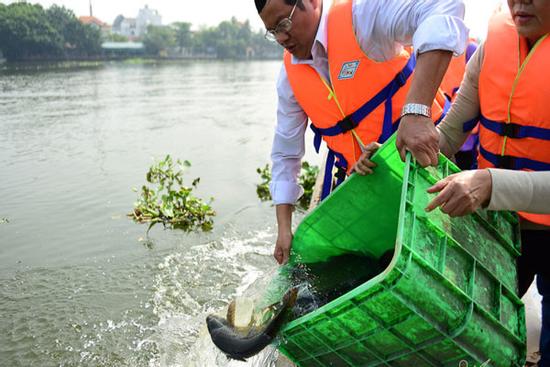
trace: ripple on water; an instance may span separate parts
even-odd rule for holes
[[[3,312],[0,328],[0,353],[6,366],[71,366],[187,366],[193,363],[201,367],[214,356],[217,366],[225,366],[228,362],[211,344],[208,335],[202,336],[206,314],[222,310],[234,296],[243,292],[253,283],[275,267],[270,255],[273,236],[270,229],[222,237],[218,240],[185,248],[176,248],[153,257],[144,264],[122,264],[122,260],[91,265],[53,269],[37,268],[17,272],[13,278],[0,280],[0,308]],[[196,345],[206,345],[205,349],[197,350]]]

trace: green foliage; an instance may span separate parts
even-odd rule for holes
[[[130,40],[126,36],[115,33],[108,33],[108,34],[104,36],[104,40],[108,42],[127,42]]]
[[[195,32],[191,32],[191,23],[183,22],[175,22],[171,26],[149,27],[146,35],[143,40],[147,53],[156,56],[176,47],[181,50],[185,49],[189,55],[203,56],[221,59],[243,59],[248,57],[263,58],[270,57],[277,58],[282,55],[282,49],[277,45],[265,40],[263,32],[253,32],[250,25],[249,21],[241,22],[234,17],[227,21],[222,21],[217,27],[203,27]]]
[[[150,25],[147,29],[147,33],[144,38],[143,41],[147,53],[157,56],[163,52],[167,52],[168,49],[176,46],[176,35],[174,29],[169,27],[159,26],[154,26]]]
[[[311,201],[316,180],[319,173],[319,167],[311,165],[305,160],[302,164],[301,171],[298,180],[299,184],[303,187],[304,193],[298,201],[298,207],[304,210],[308,209]],[[258,197],[263,201],[267,201],[272,199],[269,189],[269,185],[271,181],[271,171],[268,163],[262,168],[257,168],[257,172],[260,176],[262,182],[258,184],[256,189]]]
[[[172,25],[175,29],[175,40],[177,45],[181,48],[187,48],[191,47],[193,42],[191,28],[191,23],[183,22],[177,22]]]
[[[241,22],[234,17],[230,20],[221,22],[217,27],[204,28],[195,34],[194,50],[196,53],[211,54],[215,54],[218,59],[237,59],[246,58],[248,51],[252,51],[255,57],[278,57],[282,55],[282,49],[277,45],[265,40],[263,31],[255,33],[251,30],[249,21]]]
[[[100,31],[88,25],[81,24],[75,16],[73,12],[63,7],[53,5],[46,10],[38,4],[34,5],[22,2],[5,5],[0,4],[0,47],[8,61],[27,60],[32,59],[78,57],[98,54],[101,50],[101,38]]]
[[[150,223],[149,229],[157,223],[162,223],[164,227],[181,229],[187,232],[201,228],[204,232],[212,229],[214,212],[209,203],[205,203],[200,199],[193,196],[192,192],[198,185],[200,178],[194,179],[190,187],[184,186],[183,175],[185,169],[191,166],[190,162],[177,160],[175,165],[170,155],[166,155],[165,159],[152,165],[146,175],[147,182],[152,185],[151,187],[144,185],[141,190],[141,194],[134,206],[134,211],[127,215],[139,223]]]
[[[81,24],[72,11],[62,6],[54,5],[47,9],[37,5],[22,2],[8,5],[0,4],[0,48],[8,61],[54,59],[75,59],[101,55],[102,32],[94,26]],[[191,23],[178,22],[168,26],[150,26],[143,40],[147,53],[154,56],[165,55],[176,48],[184,50],[188,56],[205,57],[223,59],[267,58],[281,58],[282,48],[264,39],[264,31],[253,32],[249,21],[241,22],[234,17],[214,27],[205,27],[195,32],[191,31]],[[105,37],[105,41],[122,42],[127,41],[127,37],[112,34]]]
[[[302,167],[301,172],[299,178],[299,184],[304,188],[304,193],[299,200],[299,205],[305,209],[309,208],[315,185],[316,180],[319,173],[319,167],[311,165],[306,161],[302,162]]]
[[[262,168],[257,168],[257,173],[259,174],[262,181],[261,183],[257,185],[256,192],[261,201],[267,201],[272,199],[269,188],[269,185],[271,181],[271,172],[269,164],[267,164]]]

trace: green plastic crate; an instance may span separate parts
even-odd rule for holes
[[[303,220],[295,233],[291,262],[313,263],[326,260],[332,256],[353,252],[378,258],[387,251],[394,249],[393,260],[384,271],[364,284],[311,313],[289,323],[283,329],[279,349],[298,366],[450,366],[524,366],[526,337],[523,304],[517,296],[517,277],[515,263],[520,247],[518,220],[512,213],[480,211],[462,218],[451,218],[438,209],[428,214],[423,210],[434,195],[426,193],[426,189],[442,178],[460,170],[451,162],[441,155],[438,167],[424,169],[407,159],[406,165],[400,160],[393,137],[372,158],[378,165],[374,174],[369,176],[353,175]]]

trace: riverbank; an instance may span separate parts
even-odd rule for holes
[[[4,59],[0,59],[0,72],[5,71],[11,72],[24,71],[59,70],[78,69],[89,69],[100,68],[109,65],[117,64],[126,65],[140,65],[175,64],[193,62],[238,62],[277,61],[281,58],[265,59],[254,59],[224,60],[211,57],[195,58],[165,57],[167,58],[149,57],[137,57],[135,58],[112,58],[84,60],[43,60],[39,61],[35,60],[31,61],[12,62],[8,62]]]

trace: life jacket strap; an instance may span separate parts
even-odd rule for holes
[[[480,118],[481,117],[477,116],[476,117],[463,123],[463,132],[468,132],[473,130],[479,122]]]
[[[354,112],[338,122],[334,126],[327,128],[320,128],[310,125],[315,134],[314,145],[318,153],[322,136],[337,136],[357,127],[365,118],[383,103],[385,102],[385,109],[383,131],[378,141],[382,142],[391,136],[393,124],[392,118],[392,98],[400,88],[404,86],[412,73],[416,64],[416,57],[412,55],[403,69],[393,78],[391,82],[387,85],[371,99]]]
[[[314,147],[318,154],[323,136],[335,136],[354,129],[371,113],[383,103],[385,103],[384,119],[381,134],[377,142],[384,142],[396,131],[399,124],[399,119],[394,123],[392,119],[393,112],[392,99],[399,89],[403,87],[414,70],[416,63],[416,58],[412,54],[404,68],[393,78],[391,82],[387,85],[370,100],[354,112],[336,123],[334,126],[327,128],[319,128],[310,123],[310,127],[314,133]],[[348,163],[342,154],[336,152],[329,148],[325,169],[321,199],[322,200],[328,196],[332,190],[333,190],[343,182],[347,173]],[[333,172],[333,167],[337,167],[336,181],[333,186],[334,179]]]
[[[523,125],[511,122],[509,123],[491,120],[483,116],[481,116],[480,122],[483,127],[501,136],[504,136],[515,139],[520,139],[528,137],[533,138],[544,140],[550,140],[550,129],[547,129],[533,126]]]
[[[325,166],[323,185],[321,193],[321,200],[323,200],[337,187],[345,180],[347,172],[347,162],[343,155],[329,148],[329,150]],[[336,182],[334,182],[333,177],[333,169],[335,166],[337,169],[336,178]]]
[[[491,163],[494,167],[498,168],[511,169],[516,170],[527,169],[535,171],[545,171],[550,170],[550,163],[543,162],[526,158],[504,155],[504,156],[495,154],[488,151],[480,144],[480,153],[482,157]]]
[[[435,123],[435,125],[438,125],[444,118],[447,114],[450,109],[452,102],[450,98],[446,95],[444,95],[445,99],[444,107],[441,115]]]

